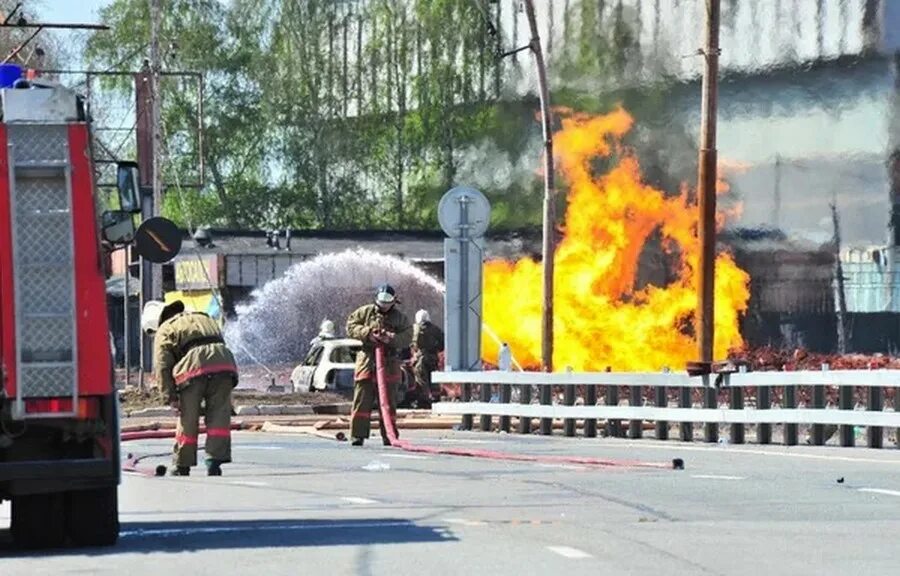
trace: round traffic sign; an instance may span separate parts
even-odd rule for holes
[[[139,255],[154,263],[167,263],[179,253],[182,242],[182,233],[172,221],[162,217],[153,217],[144,221],[139,227],[135,234],[135,249]]]
[[[476,237],[481,236],[486,232],[490,222],[490,204],[487,198],[478,190],[463,186],[450,189],[441,199],[438,208],[438,220],[445,233],[451,237],[460,237],[465,229],[468,236]],[[467,227],[463,228],[463,218]]]

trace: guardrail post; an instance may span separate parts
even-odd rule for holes
[[[744,388],[740,387],[731,388],[730,408],[738,410],[744,408]],[[742,444],[745,442],[744,425],[739,423],[733,423],[730,427],[730,441],[735,444]]]
[[[595,406],[597,402],[597,385],[585,385],[585,406]],[[586,419],[584,422],[584,437],[594,438],[597,434],[597,419]]]
[[[631,386],[630,405],[634,407],[639,407],[643,405],[643,386],[636,385]],[[629,438],[633,439],[637,439],[642,437],[643,420],[631,420],[629,423]]]
[[[692,408],[692,388],[688,387],[682,387],[680,390],[679,406],[682,408]],[[682,422],[680,425],[680,436],[682,441],[687,442],[693,441],[693,426],[691,422]]]
[[[894,393],[893,406],[895,413],[900,413],[900,387],[895,387]],[[895,429],[895,441],[898,449],[900,449],[900,427]]]
[[[664,408],[668,406],[666,387],[660,386],[655,388],[655,406]],[[655,436],[657,440],[668,440],[668,422],[659,420],[655,424]]]
[[[796,394],[796,386],[790,385],[783,386],[783,403],[785,409],[794,409],[797,407]],[[784,444],[789,446],[798,445],[798,428],[797,424],[784,424]]]
[[[472,398],[472,385],[469,383],[464,383],[461,390],[462,402],[470,402]],[[465,414],[462,416],[461,427],[462,430],[473,430],[473,414]]]
[[[868,387],[867,411],[882,411],[883,407],[883,392],[881,388],[873,386]],[[883,444],[883,428],[876,426],[869,426],[867,429],[867,444],[869,448],[882,448]]]
[[[552,405],[552,400],[553,386],[550,384],[544,384],[540,386],[540,405]],[[553,418],[540,418],[540,431],[542,435],[552,435],[553,423]]]
[[[812,388],[812,405],[813,409],[825,409],[825,386],[821,385],[814,385]],[[813,424],[812,429],[811,438],[813,445],[820,446],[825,445],[825,428],[823,424]],[[826,371],[830,369],[830,365],[826,363],[821,366],[822,371]]]
[[[491,384],[483,383],[480,386],[480,398],[481,402],[490,403],[491,399],[493,386]],[[490,432],[492,428],[492,416],[488,414],[482,414],[480,417],[479,427],[481,431]]]
[[[655,388],[655,407],[668,408],[667,388],[664,386],[659,386]],[[655,425],[655,435],[657,440],[668,440],[668,434],[669,430],[667,421],[657,421]],[[669,373],[670,371],[668,367],[664,367],[662,370],[663,373]]]
[[[501,404],[510,404],[511,398],[512,386],[504,384],[500,386],[499,395]],[[499,416],[499,429],[503,432],[510,432],[511,419],[510,416]]]
[[[854,386],[839,386],[839,408],[842,410],[853,410],[853,398]],[[850,425],[840,425],[839,429],[840,443],[842,447],[850,447],[855,445],[854,426]]]
[[[758,410],[767,410],[771,408],[771,403],[770,388],[767,386],[756,386],[757,396],[756,406]],[[772,429],[771,424],[765,423],[761,423],[757,425],[757,442],[760,444],[771,444],[771,433]]]
[[[575,385],[569,384],[564,386],[564,404],[567,406],[574,406],[576,393]],[[576,420],[573,418],[564,418],[564,435],[568,437],[574,437],[576,429]]]
[[[704,406],[707,408],[716,409],[718,406],[718,389],[714,386],[710,384],[710,380],[713,378],[710,374],[703,377],[706,388],[704,390]],[[706,443],[717,443],[719,435],[718,423],[706,422],[704,425],[704,438]]]
[[[618,406],[618,387],[613,385],[607,385],[606,390],[606,406]],[[607,436],[612,437],[618,437],[621,435],[620,424],[620,420],[607,419]]]
[[[522,434],[531,434],[531,417],[519,416],[518,432]],[[520,404],[527,405],[531,404],[531,385],[520,385]]]

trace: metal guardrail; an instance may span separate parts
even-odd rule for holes
[[[898,428],[897,435],[900,442],[900,411],[895,410],[900,398],[900,370],[824,370],[818,371],[770,372],[724,372],[693,376],[683,373],[660,372],[632,373],[558,373],[486,371],[482,372],[433,372],[433,383],[462,385],[462,402],[437,402],[432,409],[434,414],[462,416],[462,429],[473,429],[473,415],[480,415],[479,429],[492,430],[493,417],[499,417],[499,429],[510,432],[511,418],[518,417],[518,432],[529,433],[533,418],[540,418],[541,433],[552,434],[553,420],[562,420],[565,435],[574,437],[579,419],[583,422],[584,436],[597,436],[597,419],[606,419],[606,432],[611,436],[625,436],[621,421],[628,420],[627,437],[642,438],[645,420],[655,422],[656,439],[668,439],[670,421],[680,423],[680,440],[693,441],[693,423],[703,423],[705,442],[718,441],[720,424],[730,425],[730,442],[745,443],[745,425],[756,424],[757,441],[762,444],[772,443],[772,425],[783,425],[784,445],[798,445],[798,425],[811,425],[810,444],[826,444],[826,426],[838,426],[841,446],[855,446],[855,427],[866,427],[868,447],[882,448],[885,428]],[[559,404],[533,404],[531,400],[531,386],[563,387],[563,402]],[[854,409],[855,388],[867,389],[865,410]],[[826,409],[827,388],[838,388],[838,409]],[[894,388],[894,411],[884,410],[884,390]],[[810,408],[798,408],[798,391],[809,388]],[[619,387],[629,387],[629,406],[619,406]],[[512,387],[523,387],[522,403],[512,403]],[[669,389],[678,389],[678,407],[669,407]],[[584,405],[575,405],[577,387],[584,388]],[[654,406],[645,405],[645,390],[654,390]],[[701,391],[703,408],[693,408],[695,391]],[[605,405],[597,405],[598,387],[605,387]],[[480,386],[479,401],[471,401],[472,385]],[[780,392],[781,402],[774,406],[771,400],[773,391]],[[723,395],[727,398],[728,408],[718,407]],[[756,389],[756,396],[749,399],[746,392],[751,388]],[[744,407],[747,400],[754,402],[756,407]],[[499,388],[497,396],[493,394],[495,386]]]

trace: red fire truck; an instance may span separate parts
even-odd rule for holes
[[[135,167],[119,167],[121,211],[107,212],[98,220],[89,124],[82,98],[62,86],[19,81],[14,88],[0,90],[2,117],[0,124],[0,359],[3,363],[0,390],[0,501],[11,500],[11,532],[16,545],[32,548],[61,546],[67,543],[82,546],[114,544],[119,534],[117,492],[120,476],[118,398],[114,384],[106,305],[103,239],[115,243],[127,242],[134,233],[133,213],[139,211]]]

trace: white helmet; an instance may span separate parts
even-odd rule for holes
[[[319,337],[335,338],[335,327],[333,322],[327,319],[324,319],[320,326]]]
[[[415,319],[416,323],[419,324],[426,322],[430,322],[430,316],[427,310],[421,309],[416,312]]]
[[[182,301],[176,300],[168,304],[156,300],[152,300],[145,303],[141,319],[141,325],[142,331],[148,334],[155,333],[158,329],[164,314],[169,318],[176,314],[186,311],[186,307]]]
[[[141,319],[141,328],[143,332],[148,333],[154,332],[158,329],[160,317],[165,306],[163,302],[155,300],[147,301],[144,307]]]

